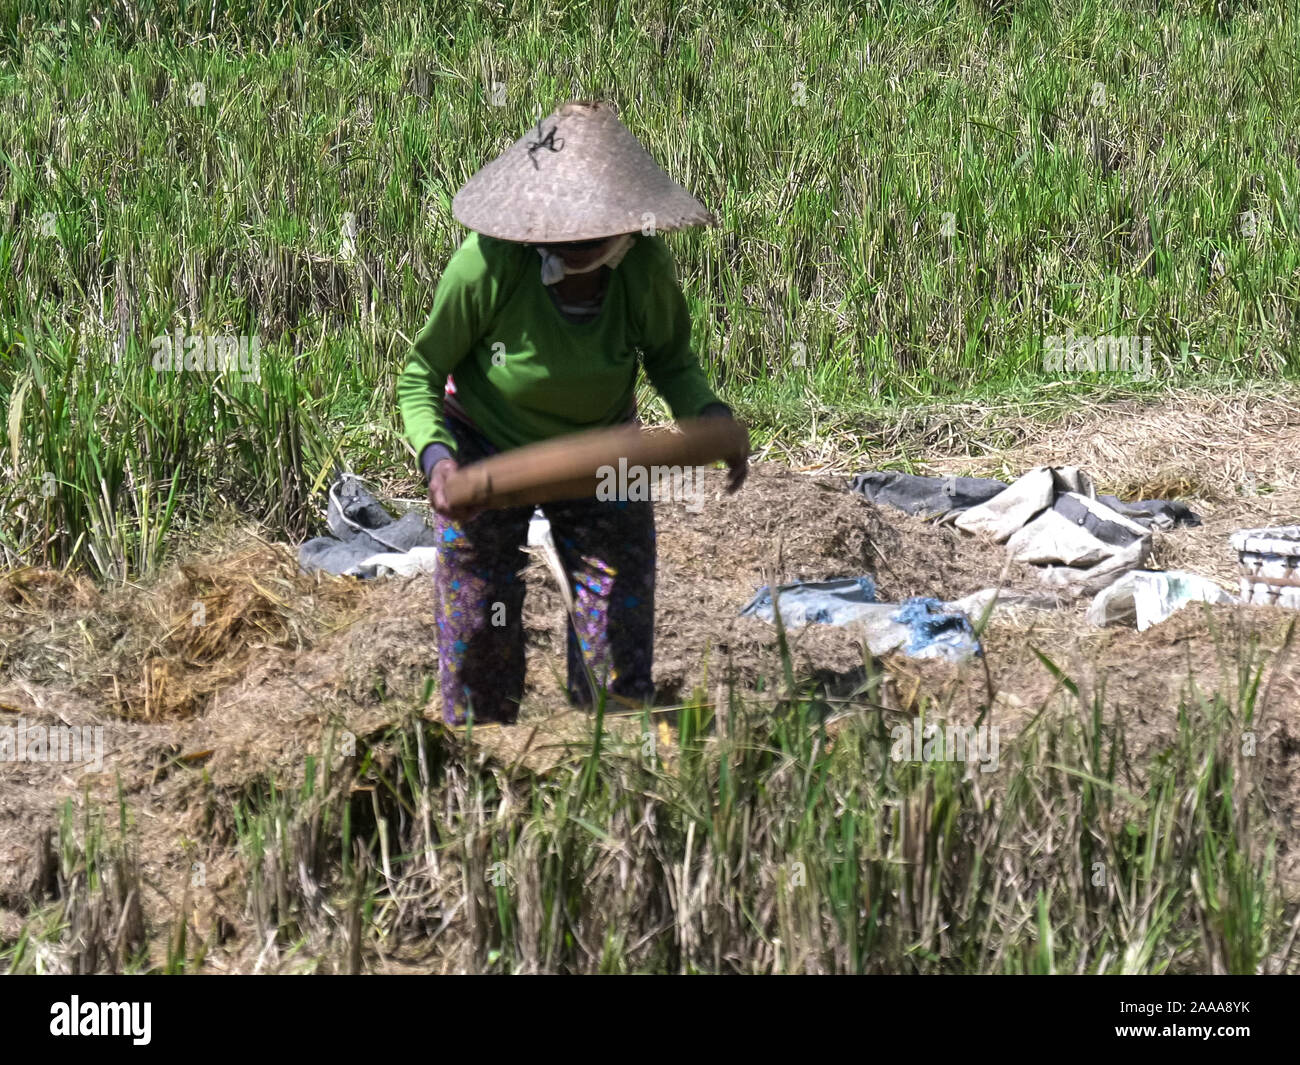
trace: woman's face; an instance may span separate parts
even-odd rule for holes
[[[546,245],[547,250],[561,258],[567,267],[574,269],[581,269],[593,263],[603,255],[615,237],[610,237],[591,241],[587,241]]]

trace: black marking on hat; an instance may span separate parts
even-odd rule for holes
[[[542,136],[542,126],[539,120],[538,127],[539,139],[529,142],[528,155],[535,168],[540,168],[534,153],[542,147],[552,152],[557,152],[563,149],[564,143],[563,137],[556,142],[555,135],[557,127],[553,126]]]

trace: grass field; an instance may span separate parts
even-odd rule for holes
[[[1154,389],[1174,381],[1273,376],[1298,369],[1297,24],[1284,5],[1125,3],[859,5],[846,17],[838,5],[554,4],[181,5],[113,4],[92,20],[81,6],[13,2],[0,29],[0,102],[9,118],[1,132],[0,406],[11,414],[3,493],[5,556],[83,565],[112,578],[154,571],[177,524],[203,524],[223,500],[288,535],[305,531],[316,489],[338,460],[370,475],[404,465],[391,384],[460,230],[449,216],[449,198],[470,173],[568,96],[610,99],[659,160],[721,217],[719,228],[671,237],[695,316],[701,358],[760,434],[795,443],[830,424],[851,431],[860,413],[899,401],[1075,390],[1042,367],[1045,335],[1151,337]],[[175,332],[259,337],[261,379],[152,370],[152,340]]]
[[[419,494],[392,387],[461,229],[450,216],[450,197],[474,171],[566,98],[606,99],[665,168],[719,215],[718,227],[669,235],[707,372],[770,454],[825,464],[910,468],[945,430],[948,456],[975,455],[984,418],[1053,424],[1081,401],[1294,390],[1300,353],[1300,28],[1287,2],[926,0],[915,3],[562,2],[5,2],[0,21],[0,570],[37,566],[90,577],[102,588],[147,586],[219,528],[252,521],[267,539],[295,542],[318,529],[322,487],[339,466],[406,496]],[[1221,691],[1189,693],[1168,705],[1167,747],[1129,778],[1122,715],[1066,673],[988,785],[940,762],[900,768],[882,755],[878,693],[855,692],[837,725],[782,643],[772,648],[770,688],[685,697],[667,756],[596,725],[556,770],[533,778],[472,757],[473,740],[419,724],[408,696],[331,778],[324,748],[288,783],[268,772],[208,798],[221,813],[208,843],[235,853],[251,941],[276,943],[270,968],[327,971],[422,965],[508,971],[1295,971],[1296,897],[1277,877],[1278,825],[1235,741],[1254,719],[1265,664],[1241,650]],[[199,969],[224,940],[215,924],[196,941],[186,902],[164,919],[129,902],[144,856],[125,799],[117,810],[69,804],[29,897],[0,899],[22,927],[0,924],[0,962],[15,970]],[[1149,341],[1150,373],[1090,373],[1046,366],[1047,338],[1064,334]],[[160,373],[153,364],[160,336],[252,337],[254,367]],[[430,961],[410,954],[435,914],[459,916]],[[643,409],[666,419],[664,406],[643,387]],[[490,879],[494,862],[532,879]],[[85,931],[126,928],[112,943]]]

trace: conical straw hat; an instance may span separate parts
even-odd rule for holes
[[[565,104],[472,177],[453,198],[452,211],[458,222],[479,233],[505,240],[530,243],[555,243],[598,239],[624,233],[671,230],[715,221],[712,213],[660,168],[607,104],[572,102]]]

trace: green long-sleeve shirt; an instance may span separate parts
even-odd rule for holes
[[[616,424],[632,405],[639,349],[648,378],[678,418],[692,417],[717,400],[690,345],[690,319],[685,299],[677,282],[671,254],[661,237],[638,237],[611,274],[599,316],[580,324],[565,320],[541,282],[539,257],[533,247],[471,233],[450,259],[436,289],[431,314],[414,341],[410,359],[398,380],[397,393],[406,435],[418,456],[430,442],[456,447],[445,422],[442,404],[447,375],[454,372],[456,402],[493,446],[504,450],[568,433]]]

